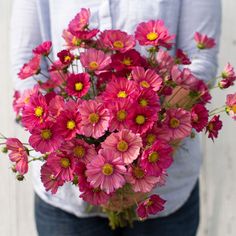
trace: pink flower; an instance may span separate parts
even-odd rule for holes
[[[157,177],[161,176],[162,172],[168,168],[169,168],[173,161],[172,154],[173,150],[169,144],[163,141],[157,140],[152,146],[144,151],[142,156],[140,164],[143,169],[147,171],[147,174],[153,176],[157,176]]]
[[[192,73],[189,68],[184,68],[183,71],[179,70],[178,66],[174,66],[171,71],[171,75],[173,80],[175,83],[183,88],[188,89],[193,89],[196,85],[198,81],[198,80]]]
[[[208,115],[209,117],[208,111],[204,106],[200,104],[196,104],[191,110],[191,122],[192,126],[197,132],[201,132],[206,126],[208,122]]]
[[[80,55],[80,59],[81,63],[83,66],[84,67],[90,71],[96,71],[96,73],[100,72],[106,68],[111,62],[111,60],[110,56],[106,55],[103,51],[91,48],[86,51],[81,53]]]
[[[60,146],[63,141],[61,136],[59,136],[57,131],[55,128],[55,124],[51,122],[46,122],[41,125],[37,126],[32,129],[30,139],[29,137],[29,142],[30,144],[35,150],[40,152],[43,153],[56,151]]]
[[[99,188],[94,188],[90,186],[86,188],[80,196],[83,200],[93,205],[102,205],[107,203],[111,196],[112,195],[108,194],[104,191]]]
[[[127,79],[125,78],[116,78],[107,84],[106,89],[103,93],[102,96],[104,101],[107,102],[119,100],[131,100],[131,101],[136,98],[137,94],[137,87],[135,82]]]
[[[147,175],[147,173],[144,169],[139,166],[131,166],[133,167],[129,167],[128,172],[126,176],[126,181],[131,184],[132,188],[134,192],[141,192],[146,193],[151,191],[158,182],[160,180],[159,177],[158,177]]]
[[[49,155],[47,159],[47,164],[49,168],[54,169],[55,173],[55,176],[64,181],[72,181],[74,178],[75,162],[74,158],[70,156],[65,153],[61,152],[56,152],[49,154]]]
[[[216,44],[214,39],[209,37],[208,36],[204,34],[200,34],[199,32],[196,32],[194,36],[194,40],[195,40],[197,44],[197,48],[202,49],[209,49],[215,47]]]
[[[164,50],[161,48],[160,48],[156,55],[157,67],[159,74],[165,74],[165,73],[170,71],[172,68],[174,64],[174,60],[172,56],[167,52],[169,51]]]
[[[56,123],[57,124],[56,129],[59,135],[61,135],[65,140],[69,140],[75,137],[78,132],[79,134],[81,123],[81,118],[79,113],[77,109],[75,109],[73,110],[68,107],[60,112],[60,114],[57,118]],[[70,103],[67,103],[67,106],[70,106]]]
[[[58,57],[60,61],[63,65],[68,66],[72,63],[74,59],[74,55],[68,50],[63,50],[58,53],[57,54]]]
[[[126,169],[123,162],[122,158],[120,157],[115,156],[113,152],[110,150],[101,149],[98,154],[96,158],[89,163],[87,165],[87,169],[86,174],[88,178],[88,182],[95,188],[99,188],[108,194],[112,193],[113,192],[117,189],[122,187],[125,183],[125,180],[123,175],[126,173]]]
[[[66,42],[66,46],[68,50],[72,50],[77,48],[79,47],[83,47],[84,44],[82,40],[72,34],[67,30],[63,30],[63,32],[62,36]]]
[[[61,150],[69,155],[73,156],[76,159],[81,162],[83,162],[87,163],[94,159],[97,154],[94,145],[86,143],[86,142],[80,139],[75,138],[63,144],[61,148],[59,149]]]
[[[162,84],[162,78],[153,70],[149,69],[145,71],[146,70],[142,67],[134,67],[133,71],[132,69],[132,74],[131,74],[133,79],[138,83],[141,88],[146,89],[151,89],[155,91],[158,91],[160,88]]]
[[[55,97],[50,100],[48,108],[49,111],[51,116],[54,117],[51,119],[57,118],[60,114],[63,109],[64,104],[64,100],[62,96],[56,95]]]
[[[52,45],[52,42],[50,41],[46,41],[44,42],[36,47],[37,48],[33,49],[33,53],[39,55],[48,56],[50,53]]]
[[[37,93],[37,92],[31,96],[30,99],[29,103],[24,107],[22,117],[22,122],[23,126],[30,130],[36,126],[43,123],[46,119],[48,115],[48,108],[45,97],[40,93]]]
[[[129,115],[127,119],[129,120],[129,124],[128,125],[129,127],[133,132],[137,134],[138,133],[142,135],[143,134],[149,129],[151,129],[154,123],[158,119],[157,114],[156,112],[148,108],[145,108],[135,107],[134,111],[131,113]]]
[[[177,49],[176,53],[175,62],[177,64],[183,65],[187,65],[191,64],[191,60],[189,58],[181,49]]]
[[[113,133],[107,137],[105,141],[102,144],[102,148],[106,149],[110,149],[115,155],[122,157],[123,160],[125,164],[129,164],[133,162],[138,157],[140,149],[142,146],[142,140],[139,135],[134,134],[134,133],[129,130],[125,129],[124,129],[117,133]]]
[[[28,154],[26,150],[26,149],[21,142],[21,141],[16,138],[8,138],[6,141],[6,146],[7,148],[10,152],[9,157],[11,161],[16,163],[15,169],[22,175],[23,175],[28,172]]]
[[[116,130],[120,131],[123,129],[128,128],[128,121],[127,117],[130,112],[132,112],[132,104],[131,100],[127,99],[123,101],[123,100],[116,101],[112,103],[108,104],[109,111],[110,113],[110,117],[109,130],[112,132]]]
[[[225,68],[223,72],[222,73],[222,79],[218,84],[218,85],[221,89],[225,89],[233,85],[234,85],[234,81],[236,80],[236,75],[234,69],[231,64],[228,63]]]
[[[40,62],[41,58],[40,55],[35,55],[28,63],[24,64],[19,73],[18,72],[18,77],[23,80],[30,77],[34,75],[37,75],[40,71]]]
[[[112,50],[118,51],[123,53],[131,49],[133,49],[136,43],[134,37],[131,35],[129,35],[125,32],[118,30],[106,30],[102,32],[100,36],[100,40],[102,47]]]
[[[78,74],[70,74],[68,79],[67,84],[66,90],[68,94],[72,96],[77,96],[75,97],[80,98],[87,94],[88,90],[89,92],[90,84],[90,78],[88,74],[86,73],[80,73]]]
[[[56,171],[55,173],[54,167],[50,166],[46,163],[41,167],[41,180],[46,190],[47,191],[51,190],[51,193],[54,194],[57,192],[58,188],[64,184],[64,181],[60,179],[60,178],[56,176]]]
[[[147,218],[149,214],[155,215],[156,213],[161,211],[164,210],[164,205],[166,201],[159,196],[157,195],[153,195],[151,196],[143,202],[139,203],[138,207],[136,211],[137,215],[142,219],[143,219]]]
[[[109,122],[109,114],[108,110],[104,108],[103,104],[93,100],[88,100],[90,101],[83,101],[81,105],[79,106],[79,110],[81,115],[81,119],[82,119],[80,126],[80,133],[86,136],[91,136],[95,138],[98,138],[102,136],[108,128]]]
[[[167,132],[166,136],[170,137],[170,139],[174,140],[178,139],[182,139],[186,137],[191,134],[192,127],[191,124],[191,113],[181,108],[176,108],[178,109],[171,109],[167,110],[166,115],[166,117],[163,123]]]
[[[228,94],[227,96],[226,105],[226,110],[227,114],[229,114],[235,121],[236,119],[236,93],[232,94]]]
[[[172,41],[175,37],[174,35],[170,35],[162,20],[151,20],[147,22],[143,22],[138,25],[135,32],[135,38],[139,41],[140,45],[144,45],[161,46],[166,47],[167,49],[171,48],[171,47],[173,43]]]
[[[214,138],[217,138],[218,136],[219,129],[220,131],[222,127],[222,121],[218,118],[220,117],[219,115],[215,115],[210,121],[207,126],[206,129],[206,133],[208,133],[208,138],[211,138],[214,142]]]

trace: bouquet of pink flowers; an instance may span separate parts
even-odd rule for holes
[[[7,138],[1,134],[4,146],[3,151],[9,153],[9,158],[14,164],[12,169],[16,174],[18,180],[22,180],[27,172],[29,163],[38,160],[43,162],[41,169],[41,178],[46,190],[54,194],[67,181],[77,186],[82,199],[92,205],[100,206],[104,213],[109,217],[111,228],[130,224],[136,219],[145,219],[150,214],[155,214],[164,209],[165,200],[152,193],[152,189],[165,184],[166,172],[173,162],[173,153],[181,146],[181,141],[187,137],[194,138],[195,134],[204,130],[213,141],[222,127],[218,113],[225,112],[236,119],[236,94],[228,94],[226,104],[222,107],[209,112],[205,105],[211,101],[209,86],[213,80],[207,84],[194,76],[188,66],[192,62],[186,53],[178,49],[175,56],[171,56],[167,51],[172,48],[174,35],[170,35],[162,20],[155,20],[139,23],[133,36],[119,30],[106,30],[102,32],[89,28],[90,10],[82,9],[69,24],[67,30],[62,31],[66,44],[66,49],[59,52],[57,60],[53,61],[50,55],[52,44],[49,40],[33,49],[33,58],[22,67],[18,75],[20,79],[35,79],[36,85],[22,93],[15,91],[13,105],[19,121],[30,134],[29,143],[22,143],[18,138]],[[229,63],[222,74],[216,87],[224,89],[232,85],[236,78],[233,68]],[[194,38],[199,51],[209,50],[216,45],[213,39],[196,32]],[[137,42],[148,49],[146,55],[141,55],[135,48]],[[50,65],[47,72],[41,70],[41,59],[46,59]],[[31,157],[31,151],[42,153],[37,157]],[[45,77],[45,80],[36,79],[39,74]]]

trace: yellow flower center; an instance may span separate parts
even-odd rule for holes
[[[120,121],[122,121],[126,119],[127,115],[127,114],[125,110],[121,110],[117,112],[117,119]]]
[[[143,125],[145,122],[145,116],[141,115],[137,115],[135,119],[135,122],[140,125]]]
[[[156,135],[152,134],[148,134],[146,139],[148,144],[151,145],[155,142],[156,139]]]
[[[151,207],[149,206],[153,205],[153,201],[149,199],[146,204],[146,206],[147,206]]]
[[[76,46],[80,46],[81,43],[83,41],[75,37],[73,37],[72,42],[72,44]]]
[[[97,62],[93,61],[89,63],[89,68],[92,70],[96,70],[99,66]]]
[[[132,64],[132,60],[130,58],[127,58],[123,59],[122,63],[127,66],[130,66]]]
[[[148,101],[145,99],[141,99],[139,102],[139,103],[142,107],[146,107],[148,105]]]
[[[145,174],[143,170],[139,167],[134,167],[132,171],[133,171],[134,176],[138,179],[142,179],[143,178]]]
[[[119,91],[117,95],[118,98],[126,98],[128,96],[126,92],[124,91]]]
[[[124,46],[123,42],[119,41],[115,41],[113,44],[114,47],[120,49],[124,47]]]
[[[35,114],[37,117],[41,117],[43,114],[43,108],[39,106],[35,108]]]
[[[208,126],[209,131],[211,131],[215,128],[214,127],[213,123],[209,123]]]
[[[68,168],[70,165],[70,160],[67,158],[61,158],[60,163],[63,168]]]
[[[95,113],[91,113],[89,116],[89,119],[92,124],[96,124],[99,120],[99,115]]]
[[[42,139],[47,140],[51,138],[52,134],[50,130],[49,129],[45,129],[41,131],[41,135]]]
[[[235,114],[236,112],[236,105],[233,105],[232,108],[232,110]]]
[[[144,88],[149,88],[150,86],[150,84],[146,81],[144,80],[140,82],[140,86]]]
[[[180,121],[179,120],[175,118],[171,118],[170,123],[170,127],[173,128],[178,128],[180,125]]]
[[[76,82],[74,86],[76,91],[81,91],[82,90],[84,86],[83,83],[79,82],[77,82],[77,84]]]
[[[30,99],[30,97],[26,97],[24,100],[24,103],[27,104],[29,103]]]
[[[107,163],[103,166],[102,171],[103,174],[108,176],[113,174],[113,166],[111,164]]]
[[[71,60],[71,57],[67,55],[66,57],[65,55],[64,61],[67,62]]]
[[[80,146],[76,146],[73,151],[75,155],[76,156],[80,158],[83,158],[85,154],[85,148],[83,146],[79,145]]]
[[[73,120],[69,120],[67,123],[67,129],[72,130],[74,129],[76,125],[74,121]]]
[[[153,163],[157,162],[159,158],[159,154],[156,152],[152,152],[154,153],[151,153],[148,157],[149,162]]]
[[[117,144],[117,149],[121,152],[126,152],[128,148],[129,147],[127,142],[123,140],[120,140]]]
[[[148,40],[153,41],[157,39],[158,38],[158,34],[155,32],[151,32],[146,35],[146,36]]]

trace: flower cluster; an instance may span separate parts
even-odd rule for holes
[[[89,29],[90,10],[82,9],[69,24],[67,29],[63,30],[63,37],[66,42],[66,48],[58,53],[55,62],[50,57],[52,42],[44,42],[33,49],[33,58],[23,66],[18,75],[20,79],[25,79],[39,75],[47,77],[47,82],[38,81],[34,88],[27,90],[23,93],[16,91],[13,106],[22,124],[30,134],[29,144],[33,149],[42,154],[41,158],[30,158],[30,149],[16,138],[8,138],[6,144],[10,159],[14,163],[14,170],[22,176],[28,171],[28,163],[32,160],[40,159],[44,162],[41,169],[41,179],[46,190],[56,194],[59,187],[65,183],[70,182],[78,186],[81,198],[90,204],[105,207],[110,204],[116,195],[127,189],[132,192],[131,197],[141,193],[143,197],[130,205],[125,206],[121,200],[122,208],[128,209],[138,203],[137,214],[140,218],[145,218],[150,214],[155,214],[164,209],[165,200],[156,195],[148,196],[153,189],[165,183],[166,174],[173,161],[173,152],[180,147],[181,141],[187,137],[193,137],[193,133],[205,131],[210,139],[216,139],[222,126],[218,113],[220,110],[207,111],[206,104],[210,102],[211,98],[207,84],[195,76],[187,66],[191,64],[191,60],[186,53],[179,49],[173,58],[168,52],[174,43],[175,36],[170,34],[163,21],[155,20],[140,23],[137,27],[134,36],[120,30],[106,30],[101,32],[97,29]],[[218,84],[221,89],[231,86],[236,78],[233,67],[228,64],[221,76],[222,80]],[[197,49],[207,50],[215,46],[214,40],[197,32],[195,36]],[[236,94],[227,95],[227,104],[223,108],[232,118],[236,120]],[[149,55],[143,56],[134,48],[137,43],[146,47]],[[50,64],[48,71],[41,71],[41,58],[47,59]]]

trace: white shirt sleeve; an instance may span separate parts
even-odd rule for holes
[[[221,29],[221,0],[182,0],[180,16],[178,29],[177,44],[177,48],[179,48],[186,52],[192,60],[192,65],[191,63],[190,68],[196,76],[200,79],[208,81],[216,76],[217,68],[217,57],[219,46],[219,41]],[[207,35],[214,38],[217,44],[215,48],[211,49],[202,50],[199,52],[194,41],[194,32],[199,32]]]
[[[28,62],[33,56],[32,49],[36,46],[42,42],[40,27],[39,19],[37,9],[37,5],[35,0],[15,0],[13,4],[11,24],[10,30],[11,38],[10,46],[11,45],[10,51],[11,63],[11,72],[14,84],[14,89],[22,91],[28,88],[32,88],[36,81],[32,78],[28,78],[24,80],[19,79],[17,75],[24,63]],[[42,70],[45,70],[47,66],[43,59],[41,65]],[[38,75],[37,78],[43,81],[45,78]]]

